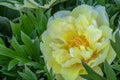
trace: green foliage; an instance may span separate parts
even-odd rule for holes
[[[84,75],[80,75],[84,78],[90,80],[97,80],[95,79],[100,80],[107,80],[98,74],[87,65],[86,63],[82,62],[82,63],[88,74]]]
[[[1,17],[0,15],[0,38],[3,39],[3,40],[7,47],[8,46],[10,45],[8,43],[12,36],[12,33],[9,21],[6,17]]]
[[[102,5],[105,6],[110,20],[110,27],[114,30],[112,31],[116,30],[115,33],[115,41],[111,41],[111,44],[113,48],[117,54],[117,58],[113,61],[112,65],[108,64],[106,60],[104,63],[103,70],[104,76],[102,76],[98,74],[93,70],[85,63],[83,62],[84,67],[88,73],[89,74],[84,75],[80,75],[84,78],[90,80],[119,80],[120,78],[120,59],[120,51],[119,47],[120,41],[120,34],[118,26],[120,26],[120,0],[0,0],[0,12],[1,10],[0,17],[0,79],[3,80],[51,80],[55,80],[55,76],[52,71],[52,69],[49,70],[51,71],[48,71],[44,61],[43,56],[41,53],[40,48],[41,35],[44,31],[46,29],[48,20],[52,14],[53,15],[56,12],[60,10],[71,10],[77,6],[82,4],[86,4],[94,6],[98,5]]]
[[[120,71],[120,65],[116,63],[117,64],[113,64],[112,66],[115,70]]]
[[[118,28],[115,33],[115,42],[113,41],[111,41],[111,44],[116,53],[117,53],[117,57],[119,57],[120,59],[120,51],[119,47],[120,41],[120,32],[119,28]]]
[[[50,69],[50,71],[48,71],[47,67],[44,67],[45,72],[44,72],[46,75],[47,76],[47,80],[55,80],[55,76],[54,73],[52,72],[52,69]],[[48,73],[49,72],[49,73]]]
[[[37,78],[35,74],[26,66],[25,67],[24,73],[18,71],[19,74],[23,79],[28,80],[37,80]]]
[[[117,80],[116,74],[115,73],[112,68],[108,63],[106,60],[104,63],[104,72],[106,76],[106,77],[107,78],[103,77],[97,73],[93,70],[91,70],[93,69],[89,67],[86,63],[82,62],[82,63],[88,74],[84,75],[81,75],[82,77],[88,80],[97,80],[95,79],[100,80]]]
[[[13,23],[16,22],[15,20],[9,22],[11,23],[9,24],[8,25],[9,21],[8,19],[5,19],[6,20],[3,26],[2,28],[2,25],[0,30],[2,30],[3,27],[6,26],[6,31],[5,30],[1,31],[1,33],[3,36],[3,37],[11,35],[4,32],[11,32],[12,33],[12,37],[10,37],[8,42],[9,44],[9,46],[8,47],[3,44],[7,42],[4,42],[2,37],[1,39],[0,37],[0,58],[1,56],[0,61],[1,59],[0,66],[2,67],[0,70],[1,77],[0,78],[3,79],[3,78],[7,80],[11,79],[14,80],[31,80],[44,79],[48,77],[48,79],[52,77],[52,75],[43,67],[45,66],[44,61],[42,55],[40,51],[40,45],[39,45],[41,40],[40,37],[42,33],[46,28],[48,19],[50,16],[51,11],[50,10],[46,11],[45,10],[41,8],[37,9],[32,9],[26,8],[24,12],[24,10],[20,10],[20,17],[17,19],[17,23]],[[1,26],[2,24],[4,23],[2,23],[4,19],[1,17]],[[7,30],[11,30],[12,31],[7,31]],[[14,3],[12,2],[11,2],[12,4]],[[40,73],[37,72],[40,71]],[[10,6],[9,8],[11,8]],[[48,75],[49,73],[49,77]]]
[[[109,62],[105,61],[104,66],[104,71],[107,77],[107,80],[117,80],[115,73],[111,67],[108,63]]]

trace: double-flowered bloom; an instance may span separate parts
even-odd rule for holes
[[[110,39],[112,39],[112,29],[109,28],[109,22],[107,14],[104,7],[99,5],[94,7],[83,4],[77,7],[71,11],[60,11],[56,13],[50,18],[48,22],[47,29],[42,35],[42,41],[40,45],[41,49],[42,52],[48,69],[52,68],[52,69],[56,76],[57,80],[82,80],[82,79],[79,75],[87,73],[82,65],[81,61],[83,61],[87,63],[91,68],[101,75],[102,75],[102,72],[99,66],[102,63],[106,60],[110,63],[112,62],[116,55],[110,44]]]

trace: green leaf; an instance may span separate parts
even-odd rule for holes
[[[37,80],[37,78],[35,74],[26,66],[25,67],[25,73],[30,76],[31,76],[32,79],[30,80]]]
[[[1,17],[0,15],[0,38],[1,36],[4,37],[9,37],[9,39],[12,35],[10,26],[9,19],[5,18],[7,17]]]
[[[114,0],[117,5],[120,6],[120,0]]]
[[[40,50],[40,44],[39,46],[40,42],[38,38],[37,36],[35,40],[32,40],[29,36],[28,37],[25,33],[21,32],[21,36],[22,40],[25,45],[24,44],[24,48],[29,56],[29,57],[38,62],[40,61],[40,53],[41,55]]]
[[[14,59],[10,61],[8,65],[8,71],[12,69],[18,62],[16,59]]]
[[[35,74],[26,66],[25,67],[25,72],[24,73],[20,72],[18,72],[20,76],[26,80],[37,80],[37,78]]]
[[[41,63],[35,62],[29,62],[24,65],[26,65],[31,66],[35,68],[38,68],[43,69],[43,65],[39,64]]]
[[[20,41],[21,37],[21,31],[20,33],[21,28],[20,30],[20,25],[21,24],[17,23],[10,22],[12,30],[13,33],[17,40]]]
[[[17,8],[13,5],[11,3],[5,2],[0,2],[0,5],[5,6],[12,9],[17,10]]]
[[[18,57],[18,58],[15,59],[19,61],[18,63],[18,66],[22,66],[29,62],[31,62],[31,60],[30,59]]]
[[[5,45],[4,41],[0,38],[0,44]]]
[[[12,47],[15,49],[16,53],[17,54],[22,57],[25,58],[27,58],[27,55],[25,51],[21,45],[19,45],[19,44],[15,38],[14,35],[11,42]]]
[[[118,12],[112,16],[110,20],[110,24],[113,30],[115,27],[114,23],[117,16],[119,12]]]
[[[37,61],[41,60],[40,59],[40,53],[41,55],[40,50],[40,42],[38,38],[37,36],[33,43],[33,51],[36,53],[32,55],[33,59]]]
[[[37,9],[39,10],[36,10],[36,14],[37,24],[38,22],[37,26],[35,26],[36,29],[39,35],[41,35],[46,28],[47,27],[47,23],[48,19],[47,18],[41,9]]]
[[[118,71],[120,71],[120,65],[118,64],[114,64],[113,63],[112,68]]]
[[[107,80],[117,80],[116,77],[115,73],[111,67],[108,63],[109,62],[105,61],[104,66],[104,70],[107,77]]]
[[[15,77],[19,75],[17,74],[15,69],[13,72],[12,70],[10,71],[8,71],[8,68],[4,66],[0,71],[1,73],[2,71],[2,75],[3,73],[6,77],[8,76]]]
[[[30,33],[33,32],[34,28],[34,26],[31,20],[30,20],[26,14],[21,13],[20,20],[21,26],[21,30],[28,35],[32,34]]]
[[[120,44],[120,31],[119,27],[116,31],[115,36],[115,41],[114,43],[111,39],[111,43],[112,47],[115,51],[119,59],[120,57],[120,48],[119,50]]]
[[[97,4],[104,5],[105,5],[105,1],[107,0],[96,0]]]
[[[23,79],[27,80],[31,80],[31,77],[30,77],[26,74],[18,71],[18,73]]]
[[[4,67],[7,66],[8,66],[9,62],[11,59],[5,56],[0,55],[0,66]]]
[[[10,49],[5,47],[1,47],[0,50],[0,55],[6,56],[12,58],[17,58],[18,57],[14,51]]]
[[[36,9],[40,6],[33,0],[24,0],[24,6],[30,8],[36,8]]]
[[[33,45],[32,41],[29,36],[28,37],[25,33],[21,32],[21,38],[24,44],[25,44],[24,48],[25,48],[27,52],[28,50],[28,55],[31,56],[32,56],[32,53],[34,53],[32,49]]]
[[[52,67],[48,72],[47,66],[45,66],[44,69],[45,72],[44,72],[47,77],[47,80],[56,80],[55,77],[55,76],[53,72]]]
[[[82,63],[88,74],[84,75],[80,75],[84,78],[90,80],[97,80],[95,79],[100,80],[106,80],[106,79],[98,74],[93,70],[84,62],[82,62]]]

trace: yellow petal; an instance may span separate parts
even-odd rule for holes
[[[64,10],[60,11],[59,11],[54,14],[54,18],[63,18],[67,16],[70,16],[70,11]]]
[[[76,80],[87,80],[83,78],[79,76]]]
[[[70,53],[71,57],[80,58],[81,59],[80,51],[81,50],[76,47],[72,47],[71,49],[70,47]]]
[[[98,12],[94,11],[93,7],[83,4],[80,6],[79,6],[74,9],[73,10],[71,13],[72,16],[77,17],[80,15],[84,15],[83,14],[89,18],[89,17],[92,18],[96,17],[97,13]]]
[[[44,41],[40,43],[40,48],[43,54],[45,61],[46,61],[50,60],[48,59],[51,58],[52,55],[51,54],[52,50],[49,46],[51,39],[50,39],[48,34],[46,30],[42,35],[42,40]]]
[[[105,7],[98,5],[100,6],[96,6],[95,8],[98,13],[97,22],[99,27],[100,26],[105,25],[109,26],[109,21],[108,16],[105,10]]]
[[[51,58],[51,60],[50,58],[48,62],[47,60],[47,67],[49,71],[52,67],[53,72],[57,74],[61,73],[61,65],[57,63],[54,59],[55,58]]]
[[[78,34],[80,35],[85,31],[83,30],[87,30],[86,29],[89,25],[89,21],[88,21],[86,16],[85,15],[81,15],[76,19],[75,24],[78,31]]]
[[[106,60],[107,58],[107,60],[110,65],[114,59],[115,59],[116,55],[115,51],[113,49],[111,45],[110,47]]]
[[[80,51],[81,49],[80,54],[85,60],[89,59],[92,55],[93,53],[91,49],[89,47],[87,51],[84,46],[80,46]]]
[[[98,53],[99,55],[97,59],[93,65],[91,66],[96,66],[100,64],[105,61],[106,58],[108,54],[109,48],[109,46],[106,47],[106,48],[102,50]]]
[[[67,60],[71,58],[67,51],[63,49],[58,49],[60,50],[57,50],[53,52],[52,52],[51,56],[52,55],[56,61],[60,64],[62,64]]]
[[[64,80],[64,79],[61,74],[56,74],[55,76],[56,80]]]
[[[90,44],[94,45],[92,44],[96,42],[101,38],[102,34],[102,31],[98,29],[93,26],[88,26],[90,27],[86,30],[85,35]]]
[[[66,61],[63,65],[63,67],[71,67],[72,65],[81,63],[81,60],[78,58],[73,58],[71,59]]]
[[[107,26],[100,26],[100,28],[99,28],[102,32],[102,37],[107,38],[111,38],[112,36],[112,29]]]
[[[73,24],[71,23],[69,23],[69,19],[67,23],[67,20],[59,18],[55,18],[57,19],[52,20],[49,24],[47,28],[48,30],[49,36],[53,39],[55,40],[56,39],[62,42],[66,43],[66,39],[67,40],[70,38],[74,37],[76,34],[76,30]]]
[[[62,68],[62,72],[61,73],[64,79],[67,80],[76,80],[79,75],[80,66],[79,65],[75,65],[70,67],[64,68]]]

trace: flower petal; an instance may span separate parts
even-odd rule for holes
[[[89,25],[89,21],[88,21],[86,16],[85,15],[81,15],[76,19],[75,23],[77,31],[78,29],[78,34],[81,35],[86,29]]]
[[[49,61],[47,63],[47,67],[49,71],[52,67],[53,72],[57,74],[61,73],[61,65],[57,63],[54,59],[55,58],[53,58],[49,59]]]
[[[115,58],[116,56],[116,54],[112,47],[110,45],[110,47],[106,60],[107,58],[107,60],[110,65]]]
[[[97,66],[93,68],[94,71],[100,75],[103,76],[103,73],[100,67],[98,66]]]
[[[80,46],[80,54],[86,61],[88,59],[92,56],[93,52],[89,47],[87,51],[84,46]]]
[[[46,30],[42,35],[42,41],[44,41],[40,43],[40,48],[42,52],[44,57],[46,58],[44,58],[46,62],[47,61],[48,61],[51,56],[52,56],[50,52],[53,50],[49,47],[49,46],[51,39],[50,39],[48,34]]]
[[[101,50],[99,54],[98,52],[99,55],[97,59],[93,65],[91,66],[96,66],[100,64],[105,61],[106,58],[108,54],[109,48],[109,44],[105,49]]]
[[[106,25],[109,26],[109,21],[108,16],[105,10],[105,7],[98,5],[100,6],[96,6],[95,8],[98,13],[99,13],[97,19],[98,26]]]
[[[97,16],[97,12],[93,9],[93,7],[83,4],[82,5],[77,7],[74,9],[73,10],[71,13],[71,15],[77,18],[79,15],[83,15],[83,14],[87,17],[89,18],[87,19],[94,18]]]
[[[57,62],[60,64],[62,64],[71,58],[71,57],[66,50],[62,49],[58,49],[60,50],[53,51],[51,55],[53,55],[53,57],[56,61]]]
[[[76,80],[79,74],[80,67],[78,66],[80,65],[75,65],[70,67],[64,68],[62,68],[62,72],[61,73],[65,80]]]
[[[90,44],[92,45],[100,39],[102,35],[102,31],[92,26],[88,26],[90,27],[86,30],[85,35]]]
[[[105,25],[102,26],[101,25],[99,29],[102,31],[102,37],[107,38],[111,38],[112,37],[111,33],[112,35],[112,29],[107,26],[103,26]]]
[[[70,53],[71,57],[80,58],[81,59],[80,51],[81,50],[76,47],[72,47],[71,49],[70,47]]]
[[[81,60],[78,58],[73,58],[71,59],[66,61],[64,65],[62,66],[65,67],[71,67],[72,65],[81,63]]]
[[[58,19],[53,20],[49,25],[49,27],[47,27],[48,31],[49,34],[51,38],[55,40],[55,39],[59,39],[59,41],[64,41],[62,42],[66,43],[66,39],[72,38],[72,37],[76,35],[76,30],[73,24],[71,23],[69,23],[69,19],[67,23],[67,19],[65,22],[64,19],[56,18]],[[59,33],[59,34],[58,35],[58,33]]]
[[[63,18],[67,16],[70,16],[70,11],[63,10],[58,12],[57,12],[54,14],[54,18]]]
[[[64,79],[61,74],[56,74],[55,78],[56,76],[56,80],[64,80]]]

